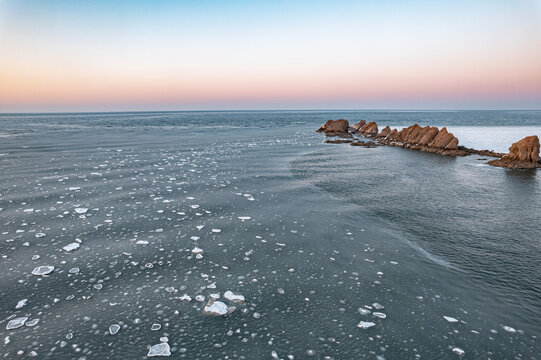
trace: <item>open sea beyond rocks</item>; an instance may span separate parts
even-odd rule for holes
[[[314,111],[180,112],[0,115],[0,333],[1,359],[144,359],[158,354],[177,359],[541,359],[541,170],[513,170],[491,167],[479,155],[456,158],[393,147],[368,148],[323,144],[324,136],[314,132],[325,120],[344,118],[355,124],[358,120],[376,121],[379,126],[405,127],[412,124],[445,126],[460,139],[460,145],[503,152],[514,142],[528,135],[541,135],[541,111]],[[227,316],[210,316],[208,312],[230,312]]]

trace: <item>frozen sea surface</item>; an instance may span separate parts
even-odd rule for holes
[[[448,126],[473,147],[504,149],[524,131],[541,135],[541,112],[191,112],[104,114],[0,115],[3,137],[0,146],[0,251],[3,270],[0,279],[0,316],[3,358],[76,359],[145,359],[153,356],[180,359],[537,359],[541,351],[541,282],[539,276],[541,268],[541,173],[537,171],[512,171],[486,166],[479,157],[449,158],[397,148],[366,149],[342,145],[327,145],[314,130],[329,118],[363,119],[399,126],[417,123]],[[486,135],[477,147],[475,134]],[[207,306],[218,316],[204,314]]]

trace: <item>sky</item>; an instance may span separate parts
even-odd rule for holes
[[[458,0],[446,1],[404,0],[264,1],[252,0],[146,1],[130,0],[54,1],[0,0],[0,112],[125,111],[168,110],[318,109],[541,109],[541,0]]]

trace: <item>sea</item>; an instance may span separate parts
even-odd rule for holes
[[[362,119],[399,128],[415,124],[447,127],[465,146],[504,152],[514,142],[528,135],[541,135],[541,111],[190,111],[176,112],[0,114],[0,359],[145,359],[156,356],[185,359],[541,359],[541,171],[497,168],[485,164],[490,159],[475,155],[457,158],[392,147],[367,148],[324,143],[324,135],[314,132],[326,120],[344,118],[352,124]]]

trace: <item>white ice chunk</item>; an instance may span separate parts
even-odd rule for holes
[[[387,315],[381,312],[373,312],[373,314],[372,315],[382,319],[384,319],[388,316]]]
[[[456,354],[460,356],[462,356],[466,353],[465,352],[463,349],[456,347],[451,350]]]
[[[81,189],[81,187],[69,187],[69,191],[80,191]]]
[[[203,250],[202,249],[198,247],[194,247],[191,252],[196,255],[198,254],[202,254],[203,252]]]
[[[19,328],[23,326],[26,322],[29,319],[26,317],[20,317],[9,321],[6,327],[6,330],[10,330]]]
[[[357,309],[360,314],[363,315],[367,315],[371,313],[371,311],[367,309],[363,308],[359,308]]]
[[[245,302],[245,297],[242,295],[238,294],[234,294],[234,293],[230,291],[226,291],[224,294],[224,298],[232,302],[237,304],[241,304]]]
[[[27,321],[25,325],[29,327],[33,327],[33,326],[37,325],[37,324],[39,321],[39,319],[34,319]]]
[[[152,331],[156,331],[161,329],[161,324],[160,324],[154,323],[156,324],[152,324],[151,329]]]
[[[215,301],[211,299],[208,302],[203,309],[203,313],[207,315],[219,316],[223,316],[232,313],[236,308],[232,306],[229,306],[224,303],[220,301]]]
[[[384,306],[378,303],[373,303],[372,306],[374,309],[379,310],[384,309]]]
[[[221,229],[219,229],[215,228],[211,230],[213,233],[220,233],[221,231]]]
[[[250,216],[239,216],[238,219],[243,221],[248,220],[252,219],[251,218]]]
[[[36,267],[32,272],[32,274],[38,276],[50,274],[55,268],[54,266],[38,266],[40,267]]]
[[[516,333],[517,331],[517,330],[513,328],[508,326],[503,326],[502,324],[502,328],[506,331],[512,333]]]
[[[447,316],[443,316],[445,320],[446,320],[451,323],[455,323],[459,321],[458,319],[451,317]]]
[[[72,243],[71,243],[63,247],[63,251],[64,250],[68,252],[78,249],[80,246],[80,244],[76,242]]]
[[[35,234],[36,239],[37,238],[41,238],[46,236],[46,234],[42,232],[39,232]]]
[[[26,305],[28,300],[29,299],[23,299],[19,301],[18,302],[15,308],[15,309],[19,309]]]
[[[136,244],[141,245],[148,245],[149,243],[149,241],[143,240],[138,240],[136,243]]]
[[[87,213],[88,209],[89,208],[75,208],[74,211],[78,214],[83,214]]]
[[[181,296],[180,299],[180,300],[185,301],[191,302],[190,301],[193,299],[187,294],[185,294]]]
[[[367,329],[372,327],[376,325],[376,324],[372,322],[368,322],[362,321],[356,326],[362,329]]]
[[[117,324],[114,324],[109,327],[109,332],[111,335],[115,335],[119,331],[121,327]]]
[[[169,343],[163,342],[152,346],[151,347],[147,355],[148,357],[169,356],[171,355]]]

